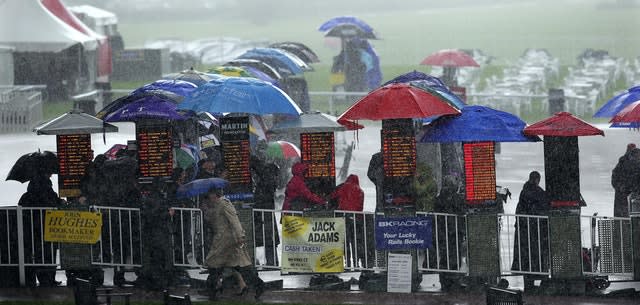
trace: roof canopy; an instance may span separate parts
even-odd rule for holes
[[[524,134],[527,135],[556,136],[564,137],[577,136],[583,136],[600,135],[604,136],[604,132],[596,127],[578,118],[567,112],[560,112],[551,117],[531,125],[524,129]]]
[[[71,111],[39,126],[35,127],[33,131],[40,135],[84,134],[108,132],[117,132],[118,128],[112,124],[106,123],[99,119],[86,113],[75,111]]]
[[[97,40],[82,33],[67,24],[52,13],[43,5],[41,1],[26,0],[6,0],[0,2],[0,44],[14,47],[16,52],[58,52],[80,43],[85,49],[92,50],[96,49],[97,44]]]

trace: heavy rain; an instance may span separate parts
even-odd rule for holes
[[[151,0],[0,0],[0,297],[0,304],[22,301],[65,301],[83,305],[83,289],[112,288],[124,298],[163,300],[163,291],[201,301],[211,300],[276,303],[346,303],[483,304],[580,304],[636,304],[640,291],[640,188],[640,114],[640,37],[640,0],[465,0],[437,1]],[[75,224],[91,224],[91,230],[76,228]]]

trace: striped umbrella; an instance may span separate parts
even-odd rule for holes
[[[287,159],[300,158],[301,154],[300,150],[297,146],[292,143],[285,141],[275,141],[267,143],[267,147],[265,152],[266,156],[270,157],[274,159]]]

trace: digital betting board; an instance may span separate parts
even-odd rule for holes
[[[336,183],[334,133],[332,132],[321,132],[317,133],[300,133],[301,162],[309,165],[309,169],[305,176],[309,188],[314,192],[320,194],[329,194],[335,187]]]
[[[172,175],[173,167],[173,141],[172,137],[171,126],[136,126],[136,135],[138,150],[138,158],[139,170],[141,177],[167,177]]]
[[[415,137],[411,120],[388,120],[397,122],[383,123],[383,127],[381,131],[382,143],[383,164],[385,177],[409,177],[414,176],[416,165],[416,148]]]
[[[59,165],[58,183],[59,187],[59,197],[77,197],[81,195],[80,186],[80,182],[85,173],[86,167],[93,157],[91,147],[91,134],[72,134],[70,135],[57,135],[56,139],[57,147],[57,154]]]
[[[484,201],[496,199],[496,175],[495,171],[494,142],[476,142],[474,143],[463,143],[466,192],[466,199],[469,204],[477,204]]]
[[[225,196],[232,201],[246,201],[253,198],[250,164],[249,117],[245,116],[243,117],[226,117],[220,119],[220,137],[224,162],[224,166],[227,172],[225,179],[229,181],[229,185],[225,191]]]

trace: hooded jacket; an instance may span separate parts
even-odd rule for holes
[[[331,194],[331,198],[337,200],[338,204],[338,209],[346,211],[362,211],[364,203],[364,193],[359,184],[359,179],[357,175],[350,174],[347,178],[345,182],[341,185]]]
[[[283,206],[283,210],[292,210],[292,202],[297,201],[305,201],[306,203],[325,204],[325,200],[319,196],[310,191],[306,185],[304,179],[304,174],[308,169],[308,165],[300,162],[293,165],[291,170],[293,176],[287,184]]]

